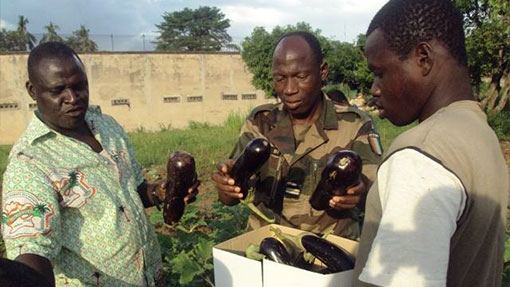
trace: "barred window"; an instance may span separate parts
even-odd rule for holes
[[[242,94],[242,99],[245,100],[255,100],[257,97],[257,95],[255,94]]]
[[[19,109],[19,104],[17,103],[0,103],[0,110],[15,110]]]
[[[163,100],[164,103],[179,103],[181,101],[181,97],[179,96],[167,96],[169,97],[164,97]]]
[[[222,97],[223,100],[237,100],[238,98],[237,94],[223,94]]]
[[[203,100],[203,96],[188,96],[187,98],[187,102],[202,102]]]
[[[115,99],[111,101],[111,105],[113,106],[120,105],[128,105],[130,104],[129,99]]]

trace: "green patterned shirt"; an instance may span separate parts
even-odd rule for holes
[[[155,278],[161,277],[161,256],[154,230],[145,213],[143,205],[136,190],[143,179],[140,166],[135,160],[133,150],[126,133],[112,117],[101,114],[99,107],[90,106],[85,119],[90,129],[103,148],[101,153],[94,152],[87,144],[62,135],[50,129],[35,116],[25,132],[11,150],[3,184],[2,219],[2,233],[7,249],[7,256],[12,259],[22,254],[30,253],[43,256],[52,261],[57,286],[155,286]]]

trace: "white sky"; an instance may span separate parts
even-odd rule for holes
[[[223,0],[107,0],[0,0],[0,28],[12,29],[16,27],[18,15],[24,15],[29,21],[28,28],[31,33],[38,34],[44,33],[44,27],[51,21],[60,27],[58,33],[66,36],[83,24],[89,29],[91,35],[103,35],[93,39],[100,44],[100,48],[108,49],[110,44],[106,45],[101,42],[101,37],[108,44],[111,38],[107,35],[113,34],[116,42],[115,50],[124,49],[134,49],[127,46],[123,47],[122,38],[128,39],[130,35],[140,40],[140,35],[145,34],[149,42],[158,33],[155,24],[162,22],[162,13],[177,11],[187,7],[195,9],[201,6],[217,6],[230,21],[231,26],[228,31],[236,43],[241,42],[245,37],[250,35],[254,27],[263,26],[270,32],[274,26],[294,25],[298,22],[307,22],[315,29],[320,29],[323,35],[329,38],[344,41],[353,42],[358,34],[365,32],[371,19],[387,0],[311,0],[307,1],[299,0],[257,0],[245,1]]]

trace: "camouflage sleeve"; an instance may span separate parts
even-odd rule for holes
[[[238,157],[243,151],[246,145],[253,139],[259,137],[263,137],[263,136],[260,132],[257,126],[255,126],[251,120],[247,119],[241,129],[239,137],[237,143],[231,153],[229,157],[229,159],[234,159]]]
[[[13,156],[4,175],[2,197],[2,235],[5,243],[8,259],[14,259],[21,254],[32,253],[54,260],[61,251],[61,220],[58,197],[54,189],[54,185],[65,184],[64,182],[52,182],[48,176],[27,157],[23,155]]]

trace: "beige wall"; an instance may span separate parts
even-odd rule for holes
[[[185,128],[191,120],[219,125],[225,120],[230,112],[247,112],[251,108],[271,101],[264,98],[264,93],[251,85],[251,77],[239,54],[175,54],[153,53],[99,53],[80,55],[85,65],[89,80],[90,92],[90,104],[100,105],[103,112],[112,115],[129,131],[141,127],[150,130],[158,130],[162,127]],[[27,78],[26,66],[27,54],[0,54],[0,144],[12,144],[26,128],[33,115],[33,110],[28,107],[33,102],[24,89]],[[129,105],[112,105],[113,100],[129,100]],[[181,102],[165,103],[164,97],[177,97]],[[223,100],[223,94],[237,95],[237,100]],[[189,97],[202,96],[203,102],[188,102]],[[257,99],[242,99],[243,95],[255,94]],[[9,108],[7,104],[18,104]]]

